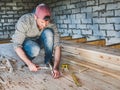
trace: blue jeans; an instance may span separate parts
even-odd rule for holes
[[[44,48],[45,52],[45,55],[44,60],[45,58],[44,62],[45,64],[49,63],[52,59],[53,48],[54,44],[54,37],[53,39],[54,34],[52,29],[46,28],[48,29],[44,29],[39,38],[35,40],[26,39],[23,44],[23,49],[30,60],[34,59],[35,57],[39,55],[41,48]]]

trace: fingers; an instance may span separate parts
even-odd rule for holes
[[[56,79],[60,77],[60,72],[57,70],[53,70],[53,71],[52,75],[54,79]]]
[[[32,63],[33,64],[31,64],[28,66],[30,71],[36,72],[37,70],[38,72],[38,65],[36,65]]]

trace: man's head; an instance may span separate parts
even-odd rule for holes
[[[47,5],[43,4],[39,4],[36,8],[35,15],[34,16],[36,21],[39,28],[42,29],[46,27],[49,23],[50,21],[51,13],[50,9]]]

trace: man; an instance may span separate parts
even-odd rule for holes
[[[15,50],[18,55],[25,63],[28,67],[30,71],[34,71],[36,72],[41,67],[37,65],[36,65],[32,62],[32,58],[33,60],[39,53],[41,48],[44,47],[45,52],[45,56],[44,59],[45,64],[50,64],[48,63],[52,62],[52,57],[53,49],[55,53],[54,58],[53,72],[53,76],[54,78],[58,78],[60,76],[59,67],[60,60],[61,54],[60,55],[61,50],[60,47],[60,43],[58,31],[55,25],[51,23],[50,17],[51,19],[51,14],[50,10],[48,6],[44,4],[39,4],[36,8],[36,9],[35,13],[31,13],[23,15],[18,21],[15,28],[16,29],[15,33],[12,38],[13,45]]]

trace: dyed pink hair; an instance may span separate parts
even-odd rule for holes
[[[36,18],[44,19],[45,16],[51,16],[51,12],[49,7],[47,5],[43,4],[39,4],[36,8],[35,15],[38,17]]]

